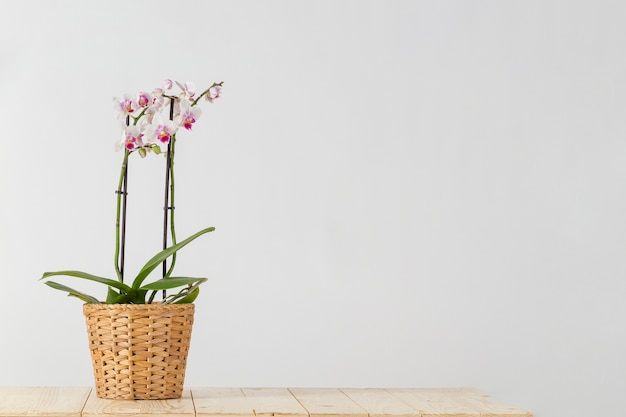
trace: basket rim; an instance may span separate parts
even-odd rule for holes
[[[96,303],[86,303],[82,305],[84,311],[120,310],[159,310],[163,311],[172,310],[195,310],[195,303],[175,304],[162,304],[158,303],[146,304],[118,304]]]

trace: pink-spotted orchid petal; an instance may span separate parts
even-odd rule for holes
[[[161,95],[154,95],[153,98],[152,107],[151,105],[150,110],[151,108],[153,113],[158,112],[160,112],[164,106],[166,102],[164,97]]]
[[[143,140],[143,134],[139,126],[129,126],[125,128],[125,133],[124,146],[126,150],[132,151],[144,146]]]
[[[164,92],[164,90],[160,88],[155,88],[152,93],[152,105],[155,106],[160,107],[164,104],[165,100],[163,96]]]
[[[126,94],[121,98],[114,98],[115,107],[118,112],[118,119],[123,122],[126,118],[126,117],[135,113],[138,108],[136,101],[132,99],[130,95]]]
[[[152,96],[150,93],[144,92],[140,92],[137,98],[137,103],[140,108],[145,108],[149,106],[152,102]]]
[[[180,99],[180,113],[176,119],[176,123],[178,126],[182,126],[187,130],[191,130],[194,124],[201,115],[203,113],[199,107],[191,107],[191,103],[185,99]]]
[[[145,135],[148,142],[153,143],[160,143],[165,144],[169,143],[171,138],[176,132],[176,128],[173,122],[168,120],[163,120],[163,119],[160,113],[156,113],[153,118],[152,123],[146,127]]]

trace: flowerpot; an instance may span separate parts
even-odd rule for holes
[[[83,309],[86,321],[97,395],[101,398],[118,399],[169,399],[181,397],[184,383],[185,372],[194,315],[194,304],[84,304]]]

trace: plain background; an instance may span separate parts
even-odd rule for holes
[[[165,78],[195,82],[199,88],[224,80],[223,96],[216,104],[207,104],[194,132],[179,136],[177,162],[177,232],[181,238],[209,225],[218,229],[180,252],[177,274],[211,277],[199,299],[187,378],[187,386],[477,387],[503,402],[532,411],[537,416],[621,416],[626,408],[626,282],[626,163],[626,3],[619,1],[430,1],[178,1],[2,1],[0,17],[1,238],[0,385],[92,385],[81,303],[37,282],[44,270],[78,269],[101,275],[113,276],[115,190],[122,154],[112,151],[119,134],[111,98],[160,86]],[[133,159],[130,173],[128,270],[136,269],[159,248],[163,159]]]

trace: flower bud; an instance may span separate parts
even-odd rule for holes
[[[205,95],[206,100],[212,103],[218,98],[220,97],[221,91],[221,86],[212,86],[209,90],[208,94]]]

